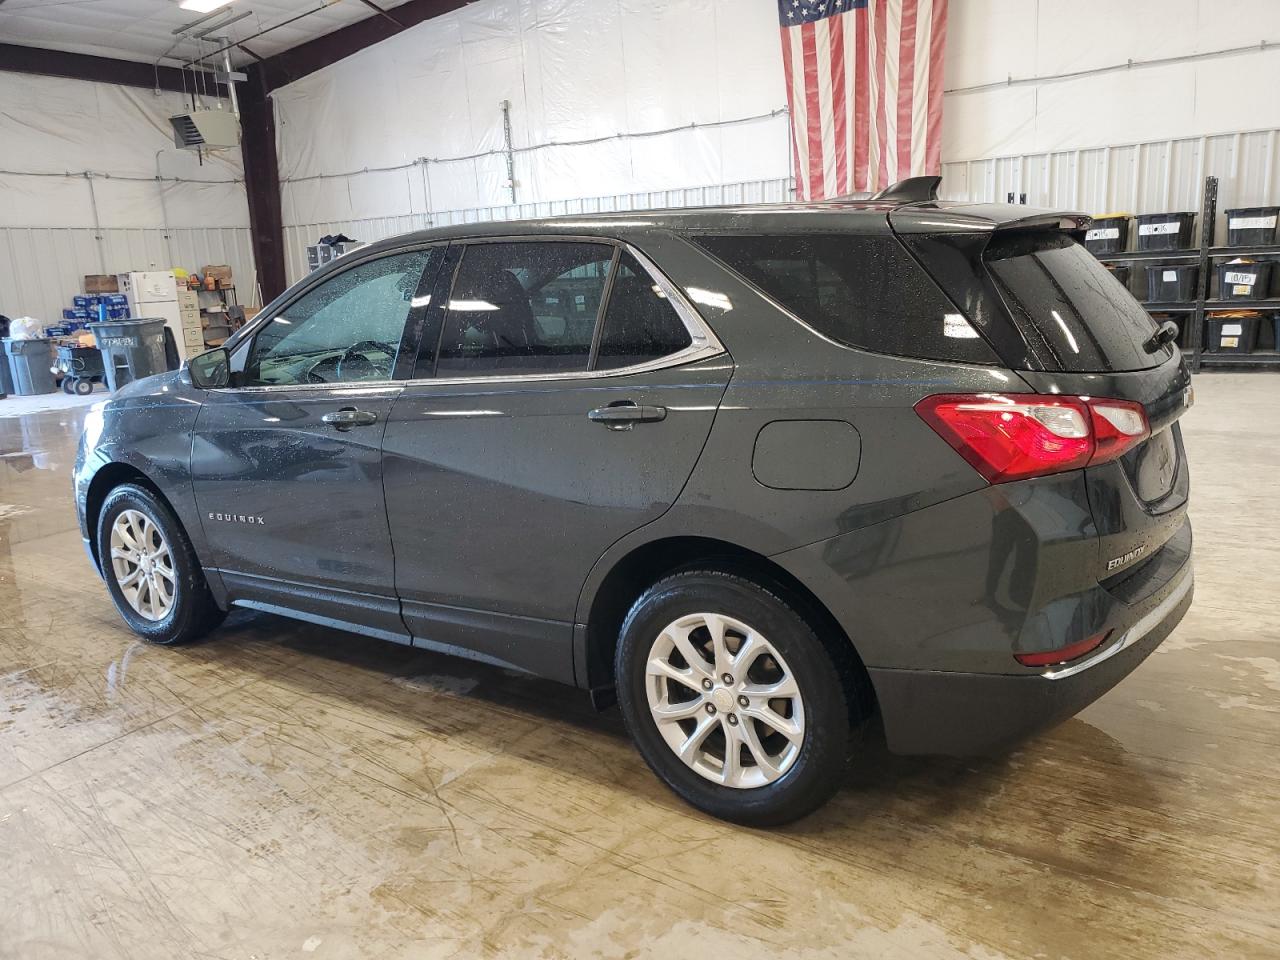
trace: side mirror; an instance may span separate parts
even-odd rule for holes
[[[205,390],[226,388],[230,382],[230,355],[224,347],[217,347],[191,359],[188,364],[189,373],[193,386]]]

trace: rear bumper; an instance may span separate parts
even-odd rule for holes
[[[1193,567],[1189,559],[1164,590],[1131,608],[1125,626],[1109,644],[1078,662],[1047,669],[1039,674],[1017,675],[900,669],[869,669],[884,721],[889,749],[895,753],[967,755],[995,752],[1070,717],[1106,693],[1133,670],[1170,634],[1188,610],[1193,596]]]

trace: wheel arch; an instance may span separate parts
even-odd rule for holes
[[[97,529],[102,506],[112,490],[127,483],[133,483],[146,489],[160,500],[181,523],[180,516],[174,505],[161,489],[138,467],[124,462],[113,461],[106,463],[97,470],[88,486],[85,502],[85,521],[90,549],[100,573],[103,569],[97,539]]]
[[[615,562],[600,580],[586,607],[584,638],[576,645],[584,666],[578,671],[578,682],[589,689],[598,705],[612,703],[614,679],[614,657],[623,620],[635,600],[653,583],[680,570],[703,567],[736,573],[779,593],[799,610],[826,643],[839,645],[836,651],[853,657],[860,715],[870,715],[875,696],[856,644],[820,599],[791,573],[762,554],[729,541],[705,536],[668,536],[636,546]]]

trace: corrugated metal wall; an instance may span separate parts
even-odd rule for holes
[[[790,182],[784,178],[723,185],[637,193],[561,201],[451,210],[431,214],[419,213],[396,217],[373,218],[339,222],[302,224],[285,227],[285,243],[288,281],[293,284],[306,273],[305,248],[324,235],[343,233],[355,239],[369,242],[402,233],[434,226],[621,211],[726,204],[782,202],[790,198]]]
[[[1219,211],[1234,207],[1280,203],[1280,172],[1276,161],[1280,130],[1263,130],[1222,135],[1010,157],[944,163],[942,193],[945,198],[1003,202],[1009,193],[1024,194],[1030,206],[1067,208],[1097,215],[1114,212],[1140,213],[1199,210],[1204,177],[1212,175],[1219,179]],[[1220,215],[1216,235],[1221,239],[1225,222]]]
[[[70,306],[71,297],[82,290],[83,275],[180,266],[195,270],[207,264],[230,264],[238,285],[237,292],[242,303],[252,302],[255,273],[249,229],[245,228],[102,229],[99,241],[94,228],[0,228],[0,312],[12,317],[31,315],[51,325],[61,319],[61,309]]]

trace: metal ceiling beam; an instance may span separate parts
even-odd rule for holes
[[[466,6],[475,0],[411,0],[401,5],[341,28],[269,57],[257,67],[264,71],[265,88],[268,93],[421,23]]]
[[[58,77],[180,92],[191,89],[194,84],[189,72],[184,87],[183,72],[177,68],[89,55],[71,53],[41,48],[0,43],[0,70],[11,72]],[[226,96],[225,91],[217,84],[218,96]],[[212,74],[207,74],[204,79],[213,86]]]

